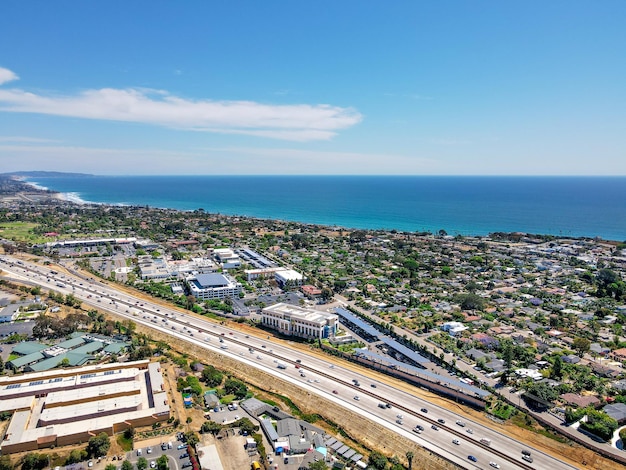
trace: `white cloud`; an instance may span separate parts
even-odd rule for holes
[[[307,104],[277,105],[246,101],[191,100],[172,95],[165,91],[133,88],[127,89],[104,88],[96,90],[89,90],[73,95],[52,95],[46,96],[17,89],[0,89],[0,111],[43,114],[90,119],[135,122],[163,126],[172,128],[207,132],[243,134],[277,139],[298,141],[329,140],[340,130],[350,127],[361,121],[362,115],[353,109],[322,104],[314,105]],[[1,68],[8,78],[13,72]]]
[[[0,85],[1,85],[10,81],[18,80],[19,78],[14,72],[8,69],[0,67]]]
[[[0,143],[6,142],[23,143],[56,143],[60,142],[59,140],[42,138],[31,137],[23,136],[0,136]]]

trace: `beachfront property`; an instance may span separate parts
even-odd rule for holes
[[[113,363],[68,369],[56,369],[51,371],[0,377],[0,413],[13,413],[0,446],[1,454],[34,451],[42,448],[64,446],[87,442],[92,437],[103,432],[112,435],[131,427],[146,426],[169,419],[170,410],[159,363],[145,360],[125,363]]]
[[[205,273],[190,277],[186,280],[192,295],[198,299],[204,300],[232,298],[238,296],[242,291],[242,285],[226,274],[214,273]]]
[[[283,303],[279,303],[265,308],[261,311],[262,319],[261,323],[265,326],[275,330],[282,334],[290,336],[295,336],[308,339],[316,339],[327,338],[336,334],[338,326],[338,315]]]

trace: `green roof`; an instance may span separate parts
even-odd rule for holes
[[[128,347],[127,343],[118,342],[120,343],[115,342],[117,343],[112,343],[106,346],[103,350],[104,352],[109,353],[116,354]]]
[[[12,352],[17,354],[26,355],[41,351],[45,349],[49,348],[49,346],[43,344],[35,341],[26,342],[20,343],[13,347]]]
[[[33,352],[35,353],[28,354],[24,356],[18,357],[7,362],[14,367],[18,369],[28,364],[39,361],[46,357],[40,352]]]
[[[72,349],[84,344],[85,344],[86,341],[81,337],[77,337],[62,342],[57,344],[57,346],[66,349]]]
[[[93,359],[92,356],[85,354],[79,354],[68,352],[59,355],[55,357],[51,357],[44,360],[31,365],[27,368],[35,372],[45,371],[57,367],[66,357],[69,361],[69,366],[79,366],[84,364],[91,359]]]

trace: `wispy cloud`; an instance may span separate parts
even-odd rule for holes
[[[0,68],[0,85],[1,85],[10,81],[18,80],[19,78],[14,72],[8,69],[1,67]]]
[[[402,168],[404,173],[422,174],[432,172],[437,162],[430,159],[413,156],[352,152],[308,150],[293,148],[224,147],[180,149],[143,149],[105,148],[65,145],[41,145],[22,143],[0,144],[0,161],[6,164],[2,171],[48,170],[63,171],[76,171],[100,174],[189,174],[190,168],[197,174],[398,174],[398,169]]]
[[[232,133],[295,141],[327,140],[336,135],[338,131],[352,126],[361,121],[362,115],[353,109],[321,104],[272,105],[250,101],[231,101],[191,100],[173,95],[166,91],[135,88],[121,89],[106,88],[86,91],[73,95],[51,94],[47,96],[14,88],[10,89],[0,89],[0,111],[8,112],[33,113],[89,119],[134,122],[156,125],[179,129],[218,133]],[[0,69],[0,83],[16,79],[17,75],[7,69]]]
[[[23,136],[0,136],[0,143],[8,142],[11,143],[56,143],[60,142],[59,140],[42,138],[31,137]]]

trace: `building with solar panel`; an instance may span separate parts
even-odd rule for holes
[[[87,442],[92,437],[103,432],[110,436],[131,427],[146,426],[169,419],[170,410],[159,363],[145,360],[125,363],[110,363],[67,369],[55,369],[48,371],[0,377],[0,413],[13,413],[0,446],[0,453],[5,454],[34,451],[47,447],[57,447]]]

